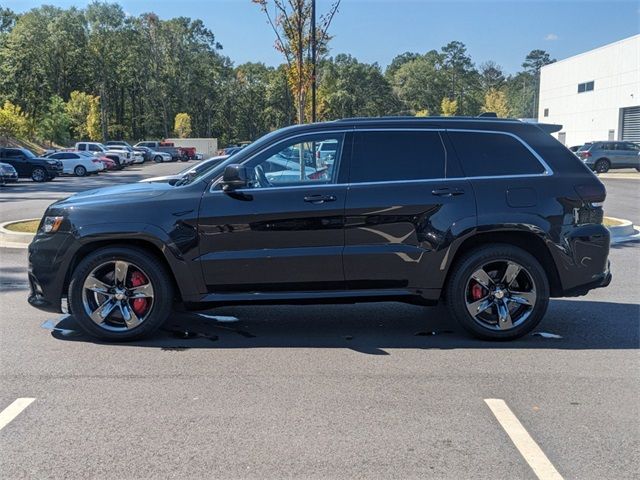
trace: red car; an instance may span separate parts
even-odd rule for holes
[[[105,170],[114,170],[118,168],[118,166],[115,161],[109,158],[101,156],[96,159],[97,160],[104,164],[105,168]]]

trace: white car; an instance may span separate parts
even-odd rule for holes
[[[94,174],[104,170],[105,166],[104,164],[89,153],[83,152],[58,152],[47,155],[47,158],[58,160],[63,164],[63,174],[72,175],[82,177],[90,174]]]
[[[142,183],[169,183],[178,181],[189,176],[194,178],[207,172],[210,170],[219,166],[230,156],[224,155],[210,158],[202,161],[194,165],[191,165],[177,174],[147,178],[139,181]]]
[[[133,159],[124,152],[122,151],[111,150],[100,142],[79,142],[75,144],[75,150],[82,152],[87,152],[99,157],[100,156],[105,156],[113,159],[118,163],[121,168],[132,163]]]

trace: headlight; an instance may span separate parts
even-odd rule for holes
[[[43,221],[41,229],[45,233],[53,233],[57,232],[64,218],[65,217],[59,216],[46,216]]]
[[[51,165],[56,165],[57,163],[57,161],[55,160],[47,160],[47,163]]]

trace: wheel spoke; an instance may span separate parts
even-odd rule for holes
[[[117,286],[125,286],[129,264],[123,261],[115,261],[115,282]]]
[[[119,307],[123,318],[126,324],[129,329],[133,328],[139,325],[141,322],[139,318],[129,304],[125,302],[120,302]]]
[[[108,317],[116,306],[116,302],[111,298],[109,298],[90,314],[91,319],[98,325],[102,324]]]
[[[104,294],[108,294],[109,290],[112,287],[97,279],[95,276],[91,275],[86,279],[84,286],[87,289],[97,293]]]
[[[521,271],[521,267],[514,263],[509,262],[506,269],[501,282],[504,285],[508,287],[516,278]]]
[[[467,308],[470,314],[475,317],[477,315],[483,312],[489,308],[492,304],[492,303],[487,296],[477,301],[471,303],[467,303]]]
[[[473,279],[485,288],[489,290],[494,283],[490,276],[486,272],[482,267],[472,274],[471,278]]]
[[[498,325],[500,329],[504,330],[509,329],[513,327],[512,321],[508,307],[506,302],[504,300],[496,302],[498,313]]]
[[[520,291],[511,291],[509,300],[515,303],[528,306],[534,306],[536,301],[537,296],[535,291],[526,292]]]
[[[153,298],[154,294],[152,285],[149,283],[135,287],[130,288],[130,294],[129,299],[143,298]]]

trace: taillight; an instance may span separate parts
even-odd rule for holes
[[[604,201],[606,197],[606,191],[604,185],[599,182],[594,184],[582,185],[578,185],[574,187],[575,191],[579,196],[582,201],[586,204],[594,204],[597,206],[601,205]]]
[[[579,155],[583,158],[588,158],[592,156],[592,154],[591,153],[587,151],[582,151],[584,152],[579,152]]]

